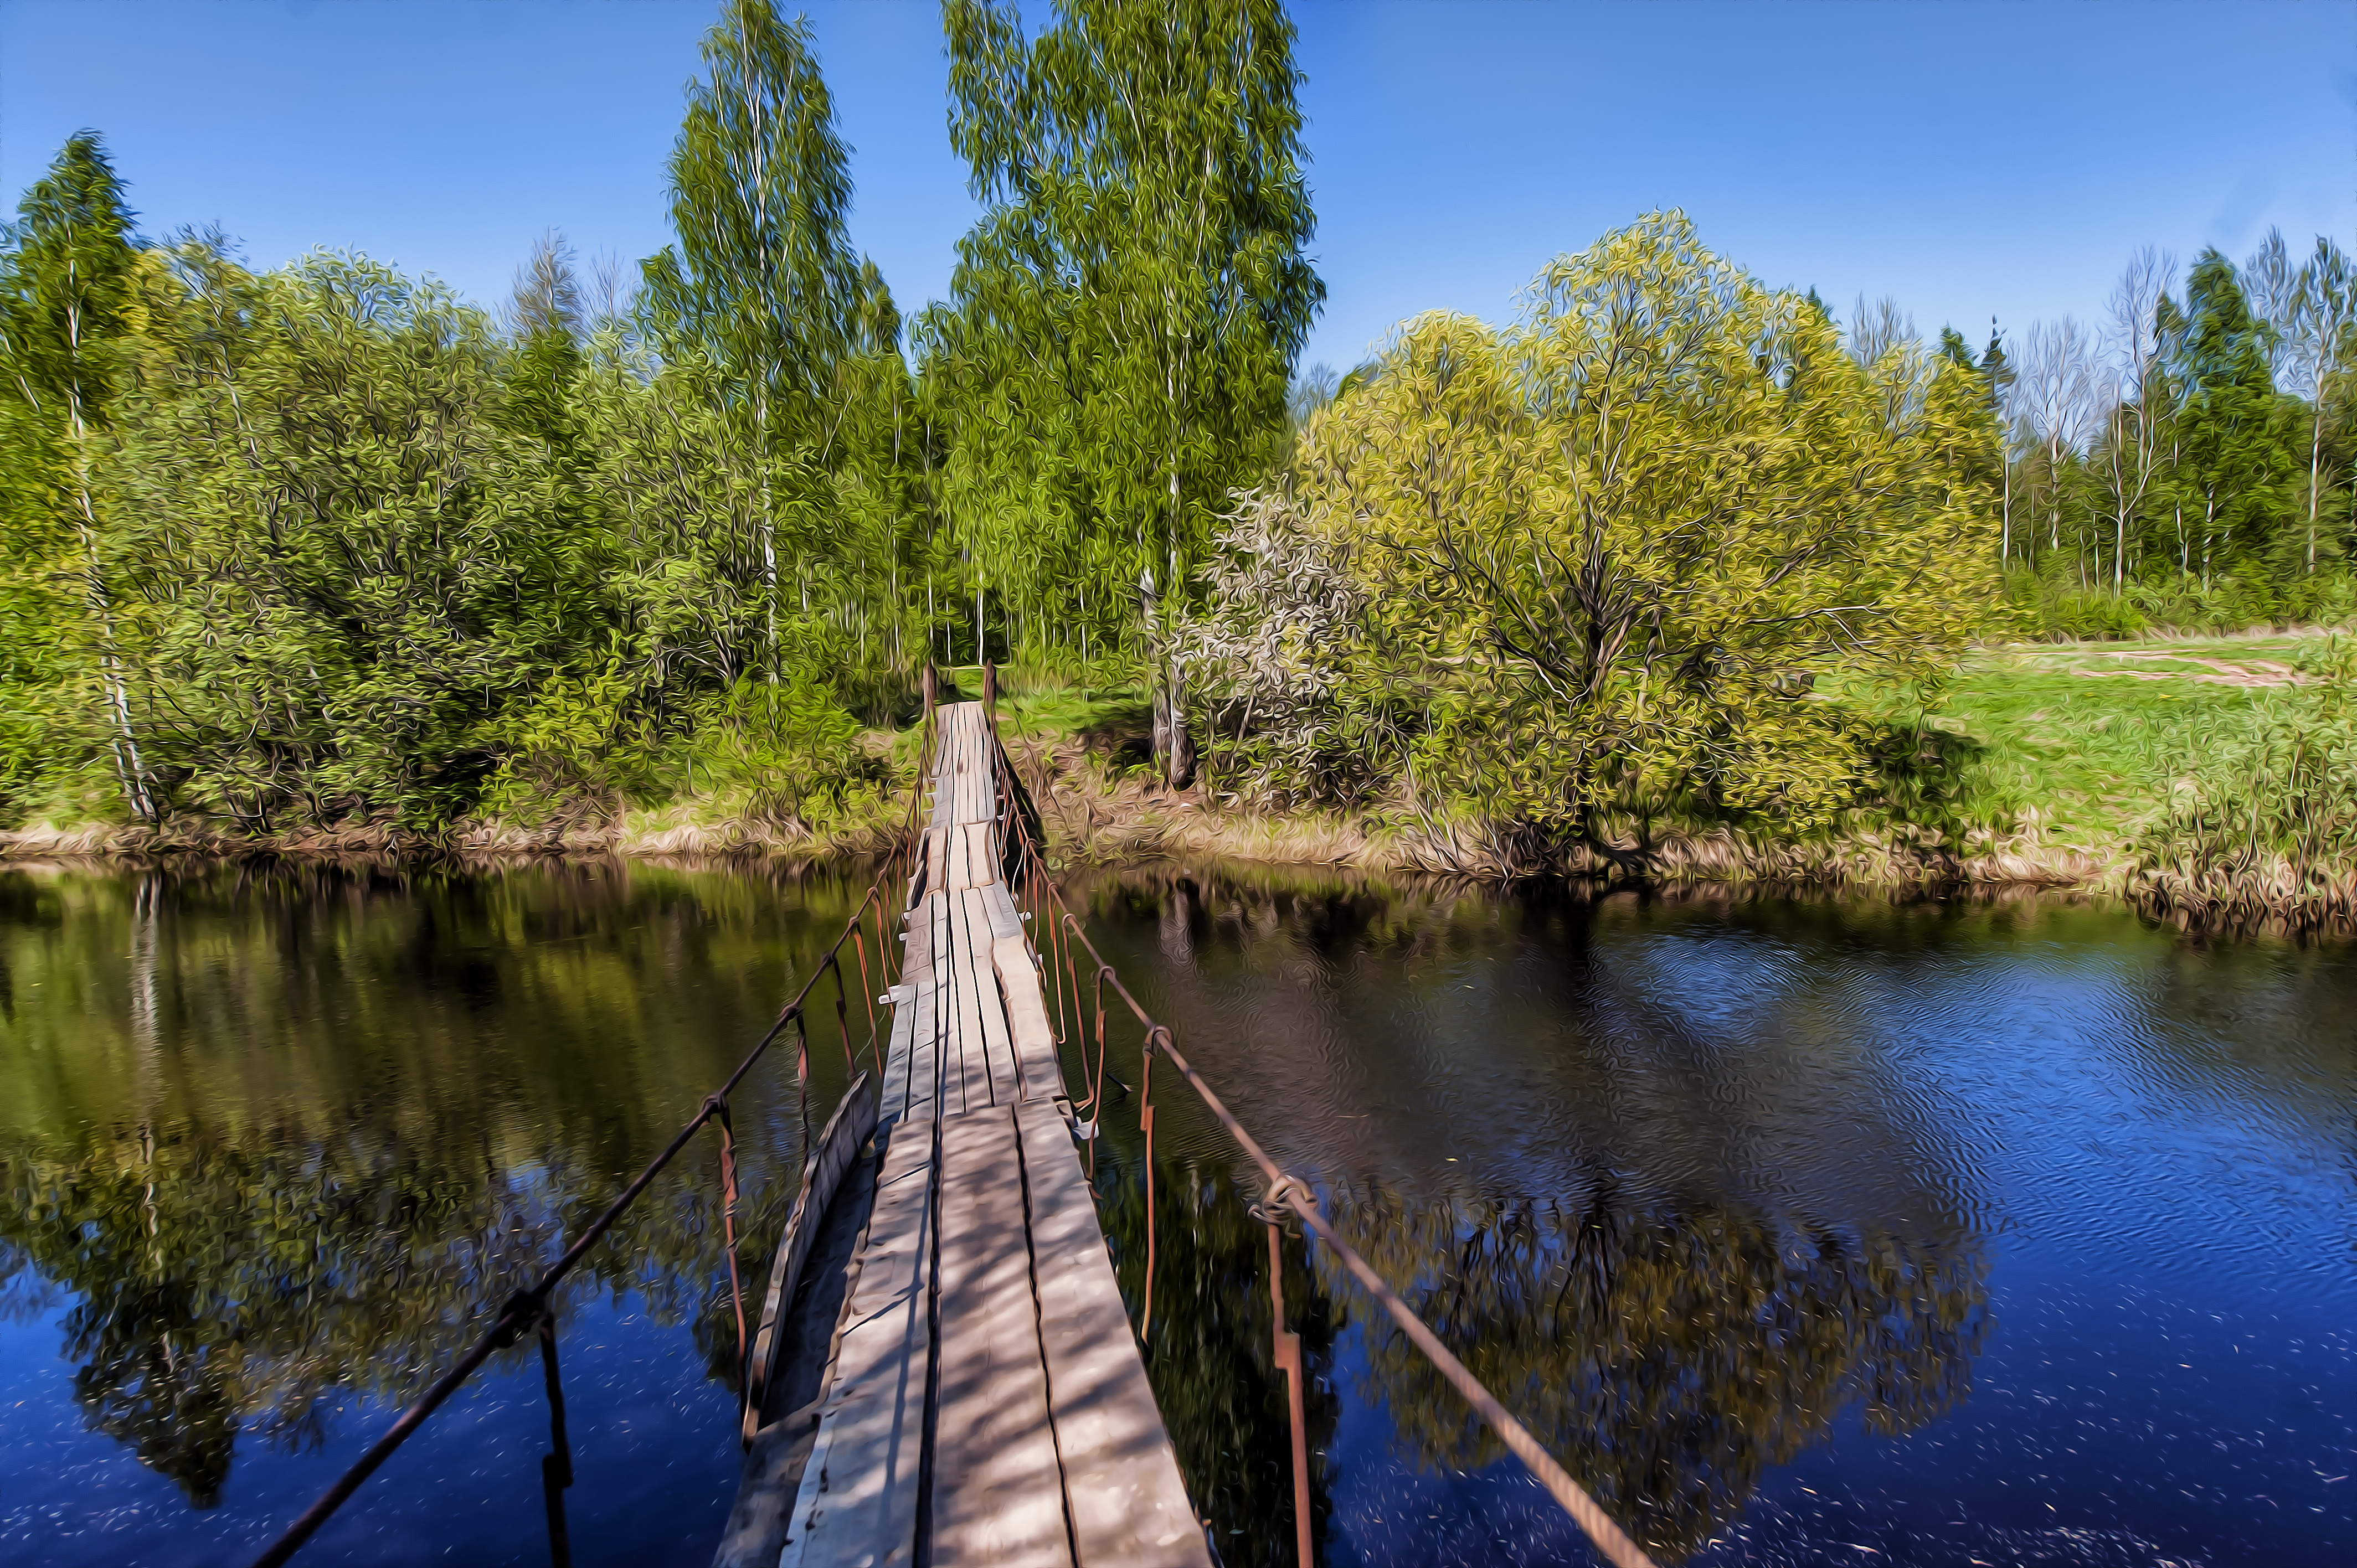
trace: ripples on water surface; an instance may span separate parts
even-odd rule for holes
[[[1276,1157],[1317,1181],[1337,1222],[1474,1368],[1664,1560],[1708,1563],[2272,1563],[2351,1561],[2357,1368],[2357,964],[2344,947],[2198,943],[2104,909],[1729,899],[1566,901],[1313,878],[1158,872],[1076,886],[1103,946]],[[234,1562],[292,1517],[662,1143],[759,1029],[864,889],[864,881],[587,865],[479,875],[232,869],[177,877],[0,873],[0,1559],[27,1564]],[[734,1492],[732,1334],[709,1141],[634,1216],[559,1306],[577,1484],[567,1498],[580,1563],[705,1563]],[[1329,1261],[1286,1241],[1286,1301],[1310,1355],[1320,1551],[1332,1563],[1586,1562],[1570,1527]],[[1157,1077],[1151,1369],[1189,1479],[1231,1565],[1291,1561],[1283,1385],[1271,1378],[1265,1247],[1232,1150],[1166,1068]],[[545,1562],[537,1461],[548,1440],[537,1363],[505,1359],[435,1419],[304,1555],[317,1563]],[[789,1055],[737,1096],[748,1272],[765,1266],[798,1158]],[[1133,1097],[1109,1107],[1097,1181],[1132,1311],[1146,1307],[1145,1159]],[[844,1080],[831,1021],[813,1037],[820,1114]],[[1115,1028],[1114,1069],[1136,1086],[1135,1031]]]

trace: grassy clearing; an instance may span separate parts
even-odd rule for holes
[[[1928,712],[1889,692],[1835,679],[1821,682],[1821,700],[1852,704],[1889,726],[1882,801],[1848,812],[1836,831],[1803,840],[1758,825],[1657,823],[1641,856],[1654,875],[1683,879],[1800,878],[1884,882],[1939,879],[2095,883],[2158,908],[2299,926],[2357,918],[2357,644],[2344,634],[2299,633],[1996,647],[1974,653]],[[1104,861],[1157,853],[1397,868],[1480,869],[1479,832],[1465,845],[1329,813],[1265,819],[1221,810],[1208,790],[1164,791],[1147,766],[1144,694],[1135,689],[1040,685],[1001,698],[1008,741],[1053,775],[1065,821],[1048,824],[1072,856]],[[1628,871],[1627,854],[1571,869]]]
[[[2115,862],[2169,815],[2172,797],[2194,779],[2205,756],[2231,738],[2272,724],[2299,724],[2312,717],[2327,678],[2317,670],[2336,645],[2324,634],[2234,638],[2194,638],[2127,643],[2011,645],[1974,654],[1929,718],[1948,775],[1939,791],[1964,822],[1997,832],[2026,832],[2043,845]],[[1920,717],[1891,705],[1882,708],[1894,721]]]

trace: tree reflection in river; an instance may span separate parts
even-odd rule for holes
[[[1331,1200],[1338,1228],[1518,1418],[1652,1551],[1672,1560],[1692,1552],[1738,1513],[1763,1473],[1826,1436],[1837,1414],[1856,1406],[1870,1429],[1893,1435],[1920,1426],[1963,1399],[1986,1326],[1986,1266],[1975,1248],[1942,1249],[1892,1234],[1861,1239],[1822,1226],[1783,1230],[1722,1201],[1661,1205],[1631,1200],[1601,1183],[1581,1207],[1523,1200],[1417,1207],[1363,1194]],[[1371,1390],[1435,1468],[1474,1468],[1506,1459],[1505,1449],[1399,1331],[1370,1305],[1356,1311],[1367,1329]]]
[[[320,1446],[333,1410],[356,1394],[397,1406],[413,1400],[612,1197],[765,1025],[811,940],[829,940],[856,896],[824,880],[766,919],[747,918],[766,898],[760,878],[572,865],[478,878],[365,866],[228,869],[139,878],[0,875],[0,1293],[64,1305],[61,1348],[87,1424],[126,1444],[202,1509],[219,1501],[242,1431],[284,1450]],[[688,1322],[713,1376],[730,1379],[736,1353],[710,1135],[636,1205],[556,1298],[560,1324],[587,1299],[634,1294],[657,1322]],[[733,1107],[743,1160],[739,1232],[748,1260],[775,1245],[798,1163],[790,1040]],[[840,1092],[840,1047],[828,1018],[813,1033],[818,1094]],[[671,1034],[674,1009],[693,1006],[694,1028]]]
[[[1629,1529],[1668,1560],[1685,1556],[1739,1513],[1762,1475],[1827,1436],[1845,1411],[1891,1435],[1919,1427],[1964,1399],[1987,1326],[1987,1258],[1929,1125],[1883,1084],[1881,1063],[1835,1058],[1810,1029],[1777,1026],[1755,999],[1759,1038],[1730,1051],[1674,1014],[1721,1004],[1719,990],[1601,956],[1580,937],[1593,911],[1538,900],[1498,900],[1446,884],[1378,886],[1343,875],[1190,875],[1162,868],[1102,876],[1089,884],[1091,909],[1195,1063],[1291,1169],[1316,1178],[1337,1229]],[[1157,1391],[1184,1409],[1218,1387],[1250,1405],[1172,1423],[1190,1471],[1251,1455],[1238,1512],[1288,1520],[1282,1382],[1268,1365],[1265,1247],[1227,1175],[1182,1180],[1166,1165],[1154,1320],[1180,1337],[1202,1314],[1246,1320],[1220,1342],[1254,1347],[1251,1365],[1156,1372]],[[1506,1460],[1504,1448],[1323,1249],[1309,1247],[1311,1276],[1288,1287],[1312,1325],[1312,1372],[1329,1379],[1342,1326],[1361,1328],[1364,1403],[1379,1408],[1427,1470],[1462,1472]],[[1103,1189],[1134,1309],[1142,1278],[1142,1189],[1135,1175],[1134,1105],[1108,1111],[1112,1142],[1129,1156]],[[1157,1073],[1160,1145],[1187,1166],[1215,1161],[1220,1140],[1165,1068]],[[1814,976],[1796,966],[1784,988],[1783,1024],[1813,1014]],[[1332,1435],[1313,1412],[1313,1451]],[[1544,966],[1527,962],[1540,928]]]
[[[2194,942],[2118,912],[2062,904],[1614,897],[1172,868],[1072,880],[1094,937],[1238,1113],[1461,1356],[1667,1559],[1892,1563],[2342,1561],[2349,1485],[2309,1458],[2349,1446],[2351,1105],[2357,1082],[2357,963],[2345,950]],[[488,869],[227,867],[181,875],[0,871],[0,1562],[56,1568],[241,1561],[295,1513],[665,1141],[793,990],[866,879],[592,864]],[[645,1200],[562,1302],[580,1568],[701,1568],[727,1509],[740,1464],[726,1379],[734,1349],[708,1138]],[[1330,1564],[1582,1561],[1583,1546],[1320,1248],[1286,1240],[1286,1318],[1306,1341],[1320,1559]],[[1186,1476],[1232,1565],[1292,1561],[1286,1391],[1271,1366],[1265,1232],[1245,1210],[1258,1186],[1192,1096],[1157,1067],[1153,1378]],[[511,1356],[491,1368],[306,1553],[324,1563],[544,1562],[536,1464],[547,1436],[537,1367]],[[758,1279],[790,1194],[799,1132],[787,1053],[737,1096],[748,1279]],[[1134,1314],[1145,1307],[1144,1165],[1134,1091],[1105,1107],[1096,1172],[1119,1280]],[[812,1112],[823,1118],[845,1076],[823,983]],[[1115,1011],[1112,1067],[1138,1086],[1137,1034]]]

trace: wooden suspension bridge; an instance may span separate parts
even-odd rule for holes
[[[1045,1005],[1040,964],[1006,882],[1015,801],[999,785],[997,741],[981,703],[941,708],[931,811],[909,889],[901,982],[892,989],[889,1052],[872,1099],[864,1076],[828,1125],[769,1284],[749,1361],[747,1478],[715,1563],[720,1568],[807,1564],[1162,1565],[1209,1568],[1211,1557],[1150,1390],[1074,1144],[1074,1120]]]
[[[1029,804],[996,737],[992,671],[984,668],[984,702],[935,706],[933,671],[925,671],[931,761],[903,845],[775,1023],[657,1156],[530,1286],[510,1296],[477,1341],[257,1559],[253,1568],[286,1563],[393,1453],[495,1353],[530,1336],[538,1342],[549,1402],[552,1450],[540,1464],[554,1564],[571,1563],[563,1494],[572,1478],[552,1301],[565,1277],[703,1130],[719,1134],[729,1273],[741,1346],[745,1474],[714,1568],[1215,1568],[1218,1554],[1190,1501],[1117,1286],[1075,1140],[1092,1135],[1098,1096],[1091,1092],[1077,1120],[1045,1004],[1042,960],[1009,875],[1056,921],[1057,950],[1086,950],[1099,981],[1096,1044],[1102,1078],[1105,996],[1116,997],[1144,1028],[1139,1099],[1151,1181],[1149,1082],[1157,1060],[1176,1070],[1268,1183],[1254,1213],[1268,1228],[1275,1362],[1289,1382],[1297,1562],[1313,1563],[1300,1349],[1278,1288],[1278,1226],[1296,1221],[1347,1271],[1618,1568],[1652,1568],[1647,1557],[1329,1223],[1308,1187],[1278,1167],[1119,979],[1043,875]],[[880,939],[891,903],[903,902],[902,960],[888,992],[888,1050],[872,1050],[805,1157],[802,1182],[755,1315],[748,1323],[736,1266],[734,1144],[727,1100],[788,1028],[803,1031],[813,988],[831,970],[843,1015],[844,952],[871,918]]]

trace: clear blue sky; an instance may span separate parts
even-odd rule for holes
[[[1405,316],[1442,306],[1499,318],[1543,263],[1657,205],[1685,207],[1709,243],[1771,283],[1816,287],[1845,314],[1858,293],[1894,295],[1927,332],[1952,321],[1981,338],[1993,312],[2015,330],[2039,317],[2093,314],[2131,249],[2152,242],[2188,261],[2206,243],[2241,258],[2272,223],[2304,249],[2321,231],[2357,248],[2357,6],[2337,0],[2296,4],[1310,4],[1296,5],[1318,231],[1313,249],[1330,296],[1306,358],[1347,369]],[[662,169],[711,0],[558,4],[539,0],[0,0],[0,184],[13,199],[78,127],[103,132],[148,231],[217,220],[263,265],[317,245],[358,249],[495,304],[536,233],[560,227],[583,252],[642,257],[666,240]],[[974,212],[945,137],[944,63],[931,0],[808,5],[855,166],[854,239],[881,264],[905,312],[945,292],[955,242]]]

